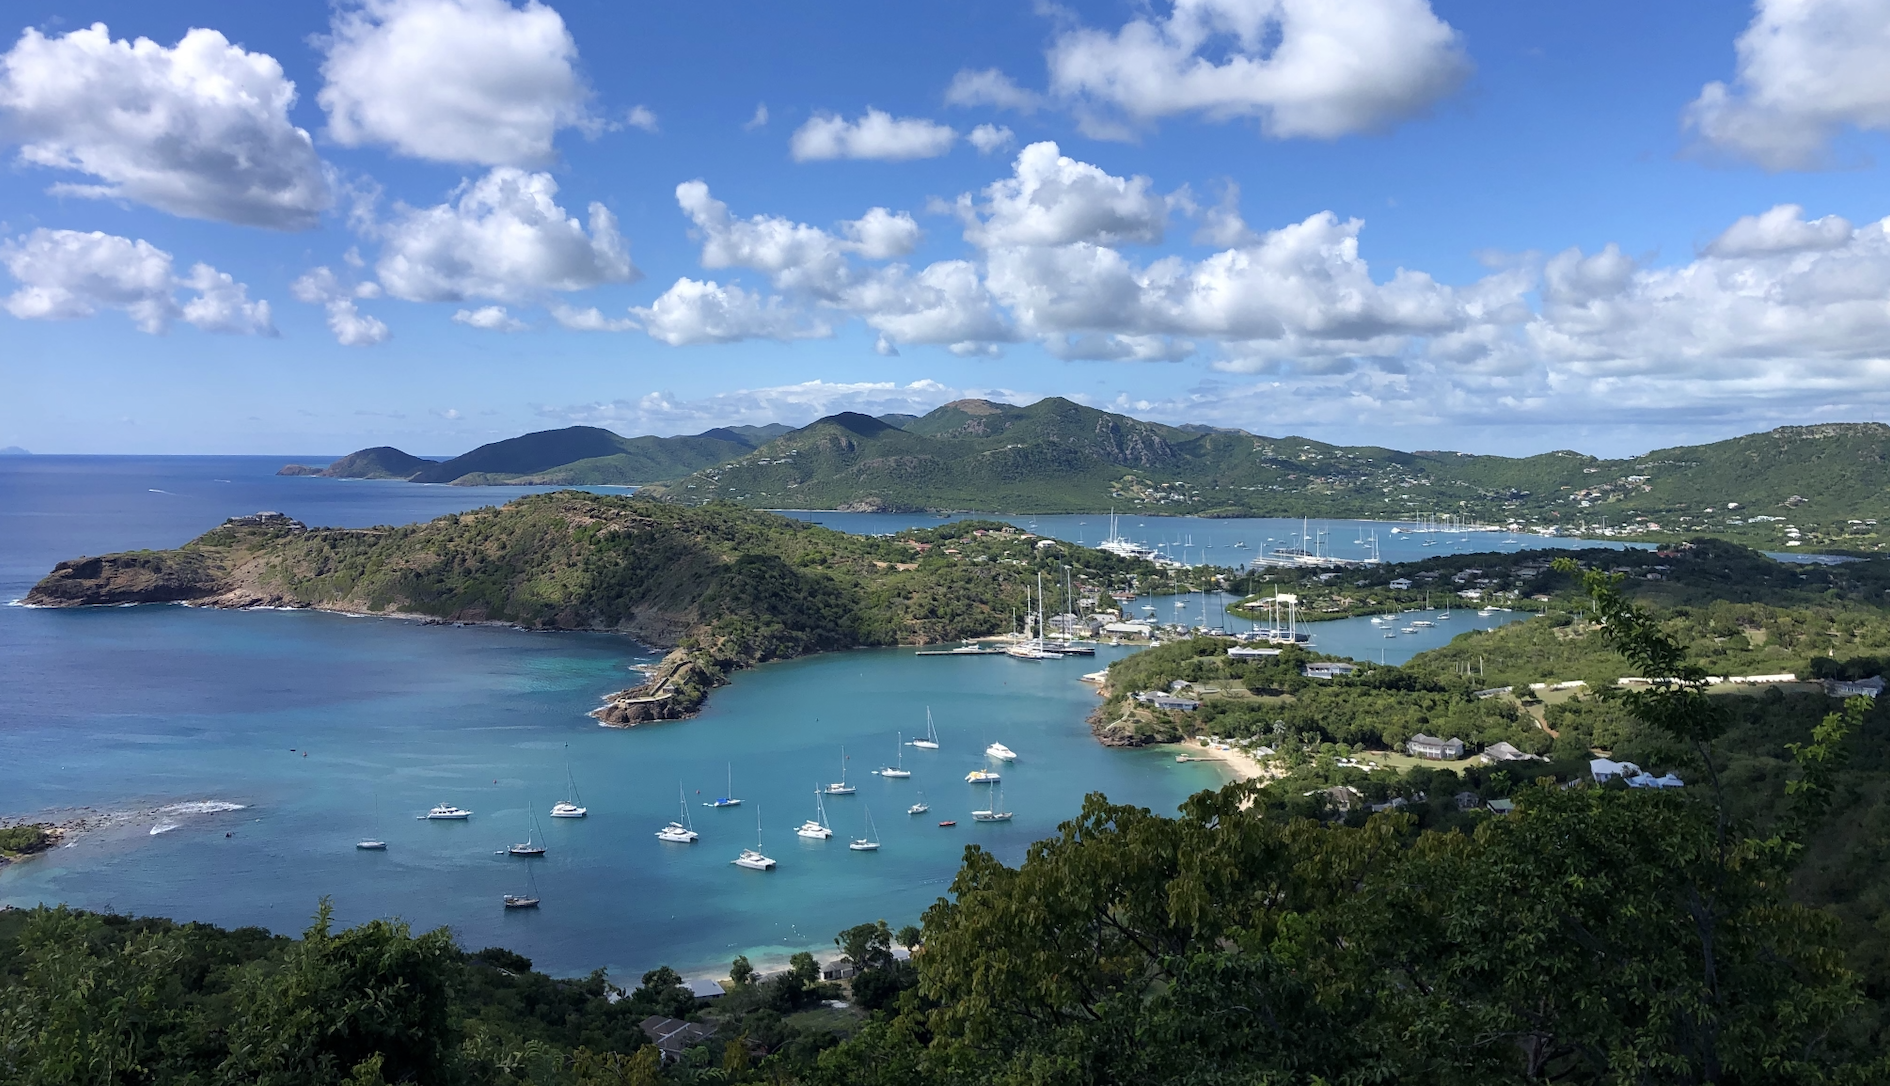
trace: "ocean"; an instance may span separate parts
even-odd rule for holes
[[[95,827],[53,853],[0,869],[0,904],[54,903],[298,932],[326,896],[342,923],[396,916],[422,929],[448,925],[465,947],[508,946],[555,974],[604,968],[626,979],[664,962],[692,974],[715,973],[739,952],[762,964],[830,945],[835,931],[861,921],[912,922],[947,889],[968,844],[1015,864],[1094,792],[1163,812],[1223,779],[1212,763],[1177,763],[1164,752],[1103,749],[1083,721],[1098,699],[1078,677],[1130,649],[1062,661],[917,657],[909,650],[864,650],[769,665],[738,674],[696,719],[623,730],[600,728],[584,714],[656,654],[625,637],[447,626],[296,611],[229,612],[158,606],[63,611],[0,606],[0,815],[85,820]],[[509,499],[532,488],[464,488],[273,475],[287,457],[34,457],[0,459],[0,600],[16,600],[60,558],[181,543],[235,514],[275,509],[317,526],[406,523]],[[1314,626],[1319,648],[1397,662],[1467,629],[1522,617],[1458,612],[1454,627],[1389,641],[1362,619]],[[963,782],[993,740],[1019,752],[1001,782],[1011,823],[973,824],[989,788]],[[815,812],[814,789],[844,775],[858,793],[825,799],[834,839],[811,843],[791,831]],[[653,835],[680,810],[703,836],[696,845],[666,845]],[[762,874],[729,865],[756,837],[779,868]],[[544,817],[573,784],[591,813],[580,821]],[[924,730],[929,707],[942,738],[937,752],[898,745]],[[543,859],[521,860],[502,851],[533,833],[549,847]],[[505,911],[500,896],[534,889],[544,901],[537,911]],[[473,810],[466,823],[419,820],[437,802]],[[813,514],[843,530],[886,530],[886,522]],[[1138,518],[1182,537],[1224,530]],[[895,781],[871,772],[901,758],[913,777]],[[709,809],[731,776],[740,807]],[[853,853],[845,842],[870,830],[882,849]],[[369,836],[389,843],[383,854],[355,850]],[[905,814],[922,795],[930,813]]]

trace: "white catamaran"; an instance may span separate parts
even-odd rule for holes
[[[550,809],[550,816],[556,818],[583,818],[587,816],[587,808],[581,805],[581,798],[576,787],[574,777],[567,757],[567,776],[568,798],[557,803]]]
[[[732,864],[749,869],[766,871],[774,869],[776,861],[766,856],[760,851],[761,843],[761,821],[759,807],[757,807],[757,846],[753,849],[744,849]]]
[[[805,822],[797,829],[797,835],[807,839],[824,840],[833,837],[833,832],[827,822],[822,790],[816,786],[815,793],[817,806],[816,817]]]
[[[679,811],[682,821],[672,821],[664,828],[656,832],[655,836],[660,840],[673,843],[695,843],[700,835],[694,830],[687,809],[683,783],[679,781]]]

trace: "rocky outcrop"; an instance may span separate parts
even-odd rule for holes
[[[100,557],[89,557],[59,562],[29,593],[23,602],[30,606],[61,607],[147,603],[192,602],[227,591],[222,571],[204,555],[180,551],[172,552],[136,552]]]

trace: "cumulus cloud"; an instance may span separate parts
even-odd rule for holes
[[[325,266],[318,266],[293,281],[290,288],[292,295],[304,303],[324,306],[327,314],[327,326],[342,346],[371,346],[385,341],[392,336],[387,324],[374,317],[360,313],[354,299],[379,297],[382,288],[370,281],[350,286],[343,284],[332,270]]]
[[[1685,120],[1711,148],[1773,170],[1816,168],[1826,163],[1830,138],[1845,125],[1880,131],[1890,129],[1890,74],[1881,61],[1890,47],[1890,5],[1881,0],[1757,0],[1754,20],[1736,42],[1737,66],[1733,83],[1709,82],[1685,112]]]
[[[606,317],[598,307],[577,308],[559,303],[549,307],[550,315],[559,326],[568,330],[592,332],[619,332],[632,330],[638,327],[635,321],[626,318],[614,319]]]
[[[752,131],[767,126],[769,119],[769,112],[765,103],[758,103],[755,111],[750,120],[746,122],[742,126],[744,130]]]
[[[956,73],[945,94],[946,104],[965,107],[988,106],[1030,114],[1043,104],[1042,95],[1018,86],[1013,80],[998,69],[971,70],[965,69]]]
[[[455,313],[452,319],[455,323],[461,323],[480,330],[502,332],[514,332],[527,330],[528,324],[509,315],[505,307],[493,305],[481,307],[474,310],[461,309]]]
[[[660,130],[657,116],[653,111],[642,105],[637,105],[628,112],[625,119],[625,124],[652,134],[656,133]]]
[[[982,154],[991,154],[1006,149],[1014,142],[1014,133],[1007,127],[988,124],[979,124],[967,136],[967,140]]]
[[[207,332],[276,336],[268,301],[250,301],[246,286],[206,264],[195,264],[185,277],[175,275],[172,255],[143,241],[103,233],[40,229],[0,245],[0,262],[21,286],[1,303],[17,319],[75,319],[91,316],[103,309],[123,310],[141,332],[160,335],[178,318]],[[177,290],[195,291],[180,307],[176,299]]]
[[[1076,242],[1111,244],[1126,242],[1153,243],[1161,241],[1167,217],[1167,202],[1153,191],[1148,177],[1118,178],[1095,166],[1061,155],[1057,143],[1043,141],[1024,148],[1013,162],[1013,175],[985,188],[985,200],[967,230],[967,239],[982,247],[1067,245]]]
[[[756,338],[784,340],[827,337],[833,333],[831,327],[810,319],[779,300],[747,291],[735,284],[724,285],[683,277],[648,306],[630,309],[650,336],[673,346],[732,342]]]
[[[1425,110],[1460,86],[1470,69],[1457,32],[1436,16],[1426,0],[1175,0],[1165,15],[1139,16],[1113,32],[1081,27],[1059,34],[1047,53],[1051,92],[1077,104],[1092,135],[1117,134],[1107,118],[1118,114],[1141,124],[1176,114],[1198,114],[1212,120],[1255,117],[1269,136],[1328,138],[1381,129]]]
[[[401,208],[384,230],[384,243],[375,270],[389,294],[407,300],[461,302],[475,297],[499,302],[528,302],[552,292],[580,290],[611,282],[628,282],[638,276],[611,212],[599,202],[589,206],[589,231],[555,202],[558,187],[550,175],[500,166],[476,181],[462,184],[445,203],[427,208]]]
[[[328,135],[344,146],[380,144],[413,158],[492,166],[531,166],[552,160],[554,134],[562,128],[595,124],[587,111],[588,92],[577,70],[577,47],[558,12],[535,0],[517,8],[505,0],[361,0],[338,7],[325,43],[324,86],[316,98],[328,115]]]
[[[885,111],[869,108],[865,115],[851,122],[837,115],[818,115],[805,122],[790,138],[791,157],[800,162],[839,159],[865,159],[887,161],[901,161],[937,157],[948,153],[958,136],[954,129],[923,118],[895,118]]]
[[[1851,223],[1839,216],[1830,215],[1808,222],[1803,219],[1803,207],[1784,203],[1759,215],[1742,217],[1711,243],[1706,252],[1714,256],[1729,257],[1839,248],[1851,242],[1853,228]]]
[[[777,216],[757,215],[744,220],[732,216],[726,204],[713,197],[707,184],[699,180],[682,183],[676,189],[678,204],[694,224],[703,243],[701,262],[707,268],[745,267],[766,273],[778,290],[803,293],[822,299],[835,299],[854,278],[846,256],[854,252],[872,259],[888,259],[909,253],[919,241],[922,232],[910,215],[872,207],[861,219],[841,222],[837,234]]]
[[[309,135],[287,119],[296,91],[275,58],[236,47],[215,30],[193,29],[170,49],[145,38],[113,40],[103,22],[62,36],[48,37],[30,27],[0,60],[0,113],[26,164],[90,175],[96,183],[61,183],[53,190],[62,195],[133,200],[179,216],[290,230],[311,228],[331,202],[330,189]]]

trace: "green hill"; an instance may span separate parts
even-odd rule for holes
[[[361,479],[408,479],[437,463],[408,454],[396,448],[383,446],[360,450],[343,457],[321,469],[300,465],[286,465],[277,475],[313,475],[336,478]]]
[[[1152,513],[1218,516],[1325,516],[1397,518],[1440,512],[1526,529],[1623,533],[1652,540],[1709,534],[1776,549],[1790,544],[1877,549],[1885,542],[1879,524],[1890,521],[1890,426],[1872,423],[1790,427],[1706,445],[1661,449],[1639,457],[1606,460],[1566,450],[1521,458],[1336,445],[1296,436],[1270,438],[1235,430],[1164,426],[1052,397],[1024,407],[981,400],[957,400],[899,428],[864,426],[864,416],[832,415],[729,461],[652,490],[652,495],[680,501],[729,500],[752,506],[873,510],[975,510],[1014,513],[1099,512],[1112,508]]]
[[[277,474],[372,479],[404,479],[415,482],[461,485],[637,485],[686,474],[745,454],[792,429],[780,424],[712,429],[701,434],[663,438],[648,436],[625,438],[602,428],[582,426],[533,433],[484,445],[444,462],[421,459],[391,447],[379,447],[348,454],[325,469],[288,464]]]
[[[769,660],[861,645],[925,644],[1011,631],[1039,571],[1059,580],[1067,563],[1080,591],[1105,591],[1156,571],[1147,563],[1047,541],[998,522],[960,522],[886,538],[849,535],[778,515],[725,505],[694,507],[564,490],[408,526],[361,529],[310,529],[280,513],[237,518],[175,550],[133,552],[63,561],[29,593],[26,603],[52,607],[172,602],[219,607],[283,606],[625,633],[672,652],[640,692],[625,692],[604,717],[618,724],[688,713],[732,670]]]

